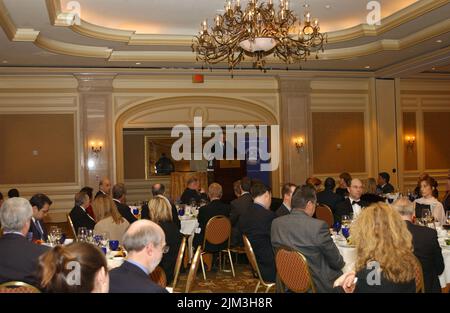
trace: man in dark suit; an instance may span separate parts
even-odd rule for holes
[[[408,229],[412,235],[413,239],[413,246],[415,255],[421,263],[424,280],[425,292],[430,293],[441,293],[441,288],[438,275],[441,275],[445,268],[441,248],[438,241],[436,230],[422,226],[413,224],[414,206],[410,201],[405,198],[400,198],[392,205],[400,214],[402,218],[406,222]]]
[[[276,212],[275,212],[278,217],[290,214],[291,210],[291,201],[292,195],[296,187],[297,186],[291,183],[287,183],[283,185],[282,190],[283,202]]]
[[[324,221],[311,217],[314,215],[316,203],[316,195],[314,187],[310,185],[304,185],[296,189],[292,197],[292,209],[291,214],[277,218],[273,221],[271,231],[271,242],[274,249],[284,246],[292,248],[302,253],[307,260],[314,284],[316,288],[317,292],[332,292],[333,282],[342,274],[341,270],[345,264],[342,257],[339,252],[332,239],[327,225]]]
[[[265,282],[275,282],[275,276],[276,272],[273,251],[271,243],[270,233],[272,222],[276,217],[275,213],[270,210],[271,196],[270,188],[259,182],[252,184],[250,192],[254,201],[253,205],[246,210],[239,219],[238,225],[241,233],[247,236],[253,248],[260,271]]]
[[[203,189],[200,189],[199,182],[199,180],[195,177],[190,177],[187,182],[187,187],[181,196],[180,200],[182,204],[192,204],[190,203],[194,201],[194,202],[199,203],[203,198],[203,200],[207,200],[207,196]]]
[[[76,232],[78,233],[78,228],[82,227],[86,227],[88,229],[94,229],[96,223],[94,219],[85,211],[90,202],[88,194],[84,192],[80,192],[75,195],[75,205],[69,214]]]
[[[119,212],[122,216],[124,218],[131,224],[137,220],[137,219],[133,214],[130,207],[126,204],[126,189],[124,184],[120,183],[115,185],[114,185],[112,189],[113,200]]]
[[[28,200],[16,197],[6,200],[0,209],[0,222],[3,228],[4,233],[0,240],[0,284],[11,281],[21,281],[38,287],[39,283],[36,274],[39,256],[46,252],[49,249],[45,246],[37,245],[27,240],[26,236],[30,227],[32,212],[32,208]]]
[[[148,220],[140,220],[130,225],[123,238],[123,243],[124,247],[128,253],[128,257],[121,266],[110,271],[110,293],[167,293],[167,291],[152,281],[149,276],[161,261],[163,255],[167,250],[164,233],[160,226]]]
[[[336,210],[336,205],[344,200],[342,196],[337,194],[333,191],[335,187],[335,180],[331,177],[327,177],[324,183],[324,185],[325,189],[317,194],[317,201],[319,204],[323,204],[329,206],[333,213],[334,214]]]
[[[342,216],[345,215],[351,216],[352,214],[355,219],[361,211],[367,204],[360,199],[363,191],[363,186],[361,180],[356,178],[351,180],[350,187],[348,187],[349,197],[343,201],[339,202],[336,206],[335,217],[335,221],[341,222]]]
[[[389,183],[390,179],[390,175],[386,172],[380,172],[378,178],[378,184],[377,189],[379,193],[385,194],[392,193],[394,192],[394,188],[392,184]]]
[[[175,224],[180,231],[181,227],[181,222],[178,216],[178,212],[174,203],[168,199],[165,195],[165,188],[164,184],[157,183],[153,185],[152,186],[151,191],[153,197],[160,196],[164,197],[170,203],[172,212],[172,219]],[[141,214],[141,218],[144,219],[150,219],[150,214],[148,204],[144,204],[142,207]]]
[[[195,234],[193,243],[195,249],[198,245],[202,245],[203,243],[206,226],[209,220],[215,216],[222,215],[229,217],[230,211],[229,205],[224,203],[220,200],[223,193],[221,185],[217,183],[212,183],[208,189],[208,195],[210,199],[210,203],[200,208],[197,219],[199,224],[200,233]],[[227,243],[222,244],[224,245],[219,246],[208,244],[206,245],[205,250],[209,252],[214,252],[219,251],[227,247]]]
[[[231,242],[231,246],[243,246],[242,235],[239,229],[238,224],[239,219],[242,214],[248,210],[248,208],[252,206],[253,202],[252,196],[250,194],[251,182],[251,178],[245,177],[240,180],[240,196],[236,199],[231,202],[230,213],[230,219],[232,226]]]
[[[50,206],[53,202],[44,194],[36,194],[30,199],[30,203],[32,207],[33,213],[31,220],[29,232],[32,232],[33,236],[33,240],[40,240],[47,241],[47,232],[45,226],[43,222],[44,217],[48,214]]]
[[[111,183],[109,178],[104,177],[104,178],[101,179],[99,183],[99,191],[96,193],[95,198],[99,195],[101,194],[110,195],[111,191]]]

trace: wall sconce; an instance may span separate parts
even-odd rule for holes
[[[405,139],[407,147],[407,150],[412,152],[414,147],[415,141],[415,136],[406,136]]]
[[[90,141],[91,150],[95,155],[98,159],[98,155],[102,150],[103,146],[103,142],[99,141],[99,142]]]
[[[298,153],[303,152],[304,148],[304,139],[303,137],[299,137],[299,138],[294,139],[295,146],[297,150]]]

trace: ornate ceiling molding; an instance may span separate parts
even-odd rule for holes
[[[47,8],[52,25],[58,26],[69,27],[74,31],[82,35],[102,40],[123,42],[129,45],[149,45],[186,46],[190,47],[192,40],[192,36],[180,35],[170,35],[138,34],[132,30],[125,30],[109,28],[93,24],[79,18],[79,25],[75,25],[75,14],[71,13],[63,13],[61,7],[61,0],[46,0]],[[328,33],[328,43],[334,43],[344,42],[364,37],[375,37],[387,32],[418,17],[436,9],[448,3],[448,0],[421,0],[383,19],[380,25],[374,25],[362,24],[346,29]]]

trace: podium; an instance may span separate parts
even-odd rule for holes
[[[200,188],[203,188],[207,193],[208,187],[208,183],[207,172],[171,172],[171,176],[170,195],[172,200],[175,201],[179,199],[184,191],[187,187],[187,181],[192,177],[196,177],[199,181]]]

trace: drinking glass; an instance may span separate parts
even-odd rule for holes
[[[85,227],[79,227],[78,230],[78,241],[83,242],[85,242],[87,238],[87,228]]]
[[[342,227],[346,227],[351,224],[351,216],[347,215],[342,215],[341,221]]]
[[[88,229],[87,232],[86,237],[86,241],[89,243],[93,244],[95,243],[94,236],[94,231],[92,229]]]
[[[425,225],[426,226],[433,221],[433,218],[431,214],[431,210],[429,209],[423,209],[422,212],[422,218],[423,222]]]
[[[447,210],[446,213],[446,224],[449,225],[450,225],[450,210]]]

